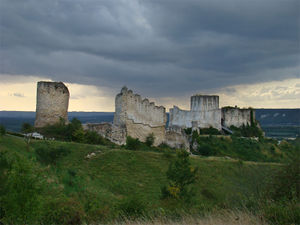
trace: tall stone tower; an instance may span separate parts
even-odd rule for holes
[[[219,96],[215,95],[195,95],[191,97],[191,111],[203,111],[218,110],[219,108]]]
[[[60,121],[60,118],[64,119],[67,123],[68,119],[69,92],[68,88],[61,82],[49,82],[41,81],[37,83],[37,96],[36,111],[35,128],[39,128],[43,127],[47,125],[52,125]]]

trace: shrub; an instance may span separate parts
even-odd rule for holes
[[[59,198],[49,199],[48,199],[44,214],[43,220],[43,224],[54,224],[69,225],[73,225],[82,224],[82,223],[84,216],[84,210],[81,204],[77,199],[73,198],[67,198],[63,196],[59,196]]]
[[[184,130],[185,134],[190,135],[192,134],[192,128],[185,128]]]
[[[211,127],[207,128],[201,128],[200,132],[201,134],[212,135],[220,135],[221,133],[218,129]]]
[[[179,198],[189,201],[191,196],[192,191],[187,188],[189,185],[195,183],[197,176],[196,176],[198,168],[193,168],[189,160],[189,153],[183,150],[181,150],[177,152],[177,156],[175,160],[170,164],[168,169],[166,173],[169,183],[167,187],[162,187],[161,190],[162,194],[162,198],[168,197]]]
[[[120,210],[122,215],[129,218],[137,218],[142,216],[146,210],[146,205],[141,199],[136,196],[131,196],[120,202],[119,206],[118,204],[118,209]]]
[[[1,136],[6,134],[6,130],[4,126],[0,124],[0,136]]]
[[[23,123],[21,128],[21,132],[27,134],[25,133],[30,133],[34,131],[34,128],[31,124],[27,123]]]
[[[155,139],[155,137],[153,133],[149,134],[146,138],[146,142],[145,142],[147,146],[151,147],[154,143]]]
[[[298,156],[291,162],[287,165],[275,176],[272,184],[272,188],[270,190],[270,197],[274,200],[290,200],[295,199],[300,200],[300,157]]]
[[[215,155],[216,151],[214,147],[208,143],[202,143],[198,145],[197,152],[198,153],[201,155],[206,156],[210,156]]]
[[[91,144],[105,144],[104,138],[100,136],[97,132],[93,131],[86,131],[85,134],[85,139],[86,143]]]
[[[85,133],[83,129],[81,128],[74,130],[72,134],[72,141],[78,142],[81,143],[85,143],[86,141],[85,137]]]
[[[5,224],[37,224],[37,221],[39,221],[42,215],[43,200],[42,202],[44,186],[38,171],[34,168],[28,160],[15,155],[8,157],[7,158],[7,154],[1,154],[0,157],[1,165],[2,169],[0,169],[1,174],[5,169],[4,177],[1,178],[0,199],[0,211],[2,211],[0,218],[1,222]]]
[[[135,150],[137,150],[140,146],[141,143],[140,142],[138,138],[132,138],[131,136],[127,136],[126,141],[126,149]]]
[[[58,146],[50,145],[50,144],[46,142],[42,145],[38,146],[35,150],[38,161],[39,161],[44,164],[48,165],[49,164],[56,165],[57,161],[64,156],[68,155],[70,152],[71,151],[64,146]]]

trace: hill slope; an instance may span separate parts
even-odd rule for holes
[[[47,223],[52,223],[77,219],[79,221],[105,221],[116,218],[125,213],[135,216],[147,212],[147,215],[165,215],[173,217],[187,208],[190,214],[197,214],[218,209],[237,208],[249,204],[255,204],[269,176],[280,168],[280,164],[246,162],[222,158],[202,158],[197,156],[191,157],[192,165],[199,167],[197,184],[193,184],[194,192],[193,201],[187,205],[185,203],[171,200],[161,200],[161,187],[167,184],[166,172],[169,164],[174,158],[176,154],[127,150],[102,146],[52,141],[54,142],[32,141],[28,146],[21,137],[6,136],[1,137],[0,144],[0,153],[2,165],[2,171],[15,166],[4,166],[8,164],[18,166],[24,173],[22,179],[27,177],[30,182],[23,183],[22,190],[26,190],[26,185],[30,185],[29,190],[36,186],[41,187],[41,192],[35,194],[40,202],[39,208],[35,209],[29,202],[27,215],[32,209],[36,210],[35,215]],[[38,157],[39,149],[50,149],[55,148],[66,153],[48,165]],[[22,178],[18,176],[15,182]],[[19,217],[23,219],[21,211]],[[20,196],[23,200],[25,196]]]

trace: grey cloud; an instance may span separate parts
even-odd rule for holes
[[[182,1],[178,0],[151,1],[139,0],[108,1],[88,0],[26,0],[1,0],[0,9],[0,31],[1,35],[0,58],[0,73],[15,75],[20,74],[36,75],[62,81],[107,87],[115,91],[125,84],[136,90],[153,97],[181,96],[207,89],[223,88],[229,85],[251,83],[292,78],[300,78],[299,69],[299,0],[256,0],[250,1],[230,0],[226,1],[206,0],[201,1],[191,0]]]

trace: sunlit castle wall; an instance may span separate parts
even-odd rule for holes
[[[67,87],[61,82],[50,82],[40,81],[37,85],[37,95],[36,112],[35,127],[39,128],[48,125],[52,125],[58,122],[62,119],[68,122],[68,115],[69,95],[69,91]]]
[[[181,110],[179,107],[175,106],[170,109],[170,114],[169,127],[177,126],[184,128],[194,127],[195,126],[199,128],[207,128],[212,127],[221,130],[221,109],[219,109],[219,96],[197,95],[191,96],[191,110],[189,111],[185,110]]]
[[[136,94],[124,87],[116,97],[115,102],[114,126],[124,127],[126,130],[127,136],[138,138],[143,142],[149,134],[153,133],[155,137],[155,145],[162,143],[165,139],[166,112],[164,106],[157,106],[152,102],[147,99],[143,99],[140,95]]]

